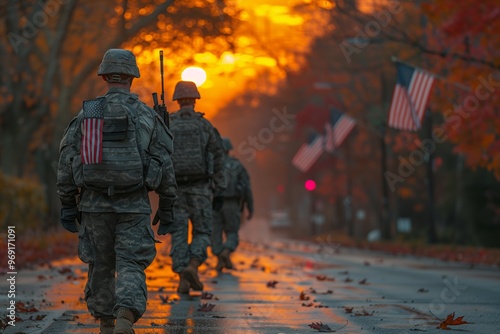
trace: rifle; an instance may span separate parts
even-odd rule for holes
[[[164,93],[164,80],[163,59],[163,50],[159,51],[160,62],[161,84],[161,95],[162,105],[158,105],[158,97],[156,92],[152,94],[153,101],[154,105],[154,110],[160,115],[161,115],[167,127],[169,127],[169,117],[167,109],[165,104]]]

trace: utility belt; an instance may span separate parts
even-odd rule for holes
[[[211,178],[211,176],[207,174],[202,174],[204,175],[176,175],[176,181],[177,185],[183,186],[184,185],[191,185],[203,183],[208,182]]]

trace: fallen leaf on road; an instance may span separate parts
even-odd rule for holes
[[[30,316],[30,318],[28,319],[38,321],[42,320],[47,316],[45,315],[37,315],[36,317]]]
[[[272,280],[274,281],[270,281],[267,283],[267,287],[275,288],[275,287],[278,282],[279,281]]]
[[[208,315],[204,315],[204,317],[211,318],[226,318],[225,316],[215,315],[210,315],[206,314]]]
[[[322,305],[320,302],[320,304],[313,306],[316,308],[328,308],[330,307],[326,305]]]
[[[164,303],[168,303],[169,296],[168,298],[168,296],[164,296],[160,295],[159,296],[162,302],[162,303],[166,304]]]
[[[317,330],[320,332],[334,332],[329,326],[320,322],[318,323],[314,323],[314,322],[308,325],[309,327]]]
[[[38,308],[37,310],[33,305],[27,305],[22,302],[18,301],[15,305],[17,311],[20,312],[38,312]]]
[[[341,327],[340,328],[332,329],[326,324],[324,324],[320,322],[314,322],[308,325],[309,327],[317,330],[320,332],[335,332],[345,327],[348,323],[348,321],[346,321],[346,324],[345,324]]]
[[[421,288],[416,291],[420,293],[425,293],[429,291],[429,290],[422,288]]]
[[[352,313],[354,307],[344,307],[345,312],[348,313]]]
[[[348,283],[353,281],[354,280],[348,277],[343,281],[347,283]]]
[[[208,312],[212,311],[215,306],[214,304],[206,303],[202,303],[204,304],[200,304],[200,308],[196,311],[204,312]]]
[[[305,304],[307,303],[302,303],[302,306],[307,307],[311,307],[315,305],[313,304],[315,303],[311,302],[309,303]]]
[[[333,278],[328,277],[325,275],[319,275],[315,277],[317,278],[316,279],[320,281],[335,281],[335,279]]]
[[[465,324],[472,324],[472,323],[465,321],[461,320],[463,319],[463,316],[462,316],[455,318],[455,314],[454,312],[450,314],[449,314],[444,321],[441,322],[437,328],[440,329],[449,330],[451,329],[447,326],[455,326]]]
[[[370,262],[368,261],[364,261],[364,265],[367,266],[371,265],[370,264]]]
[[[370,312],[372,313],[366,311],[364,308],[361,312],[356,312],[354,313],[356,317],[357,316],[369,316],[373,315],[374,311]]]
[[[360,279],[359,284],[364,285],[368,284],[367,281],[367,279],[365,278],[361,280]]]
[[[207,292],[203,292],[200,297],[202,299],[211,299],[215,296],[211,293]]]
[[[153,323],[152,321],[151,326],[156,327],[161,327],[165,325],[158,324],[154,322]]]
[[[300,294],[300,300],[308,300],[311,298],[308,296],[302,291]]]
[[[61,267],[63,268],[56,270],[61,274],[66,274],[71,273],[72,275],[72,269],[69,267]]]

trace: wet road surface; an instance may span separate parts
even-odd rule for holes
[[[241,233],[245,240],[232,258],[238,270],[217,273],[214,269],[216,260],[212,255],[200,269],[200,276],[205,285],[205,292],[183,296],[176,294],[177,278],[171,271],[168,244],[169,237],[164,237],[158,247],[158,256],[147,271],[148,299],[147,313],[134,326],[136,334],[157,333],[197,333],[201,334],[238,333],[314,333],[321,329],[342,333],[411,333],[415,332],[442,333],[437,327],[452,312],[470,323],[449,327],[454,330],[471,333],[495,334],[500,332],[500,270],[496,268],[476,267],[430,259],[420,259],[408,256],[398,257],[384,254],[345,248],[319,239],[314,243],[295,242],[287,239],[276,239],[271,233],[261,233],[266,223],[257,221],[245,225]],[[21,271],[17,274],[16,299],[25,309],[18,308],[15,326],[7,326],[3,333],[99,333],[98,324],[88,313],[83,297],[86,268],[76,257],[53,263],[51,267]],[[7,306],[7,282],[2,278],[0,303]]]

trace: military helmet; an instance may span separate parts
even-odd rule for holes
[[[201,98],[198,90],[195,83],[191,81],[179,81],[176,85],[174,90],[173,97],[173,101],[180,100],[178,99],[188,98],[199,99]]]
[[[229,138],[226,137],[222,138],[222,142],[224,150],[227,151],[229,151],[234,148],[233,147],[231,142]]]
[[[99,76],[111,74],[123,74],[132,76],[138,78],[140,77],[140,73],[136,63],[136,59],[134,55],[131,51],[122,49],[109,49],[104,55],[101,63],[98,70],[97,75]]]

